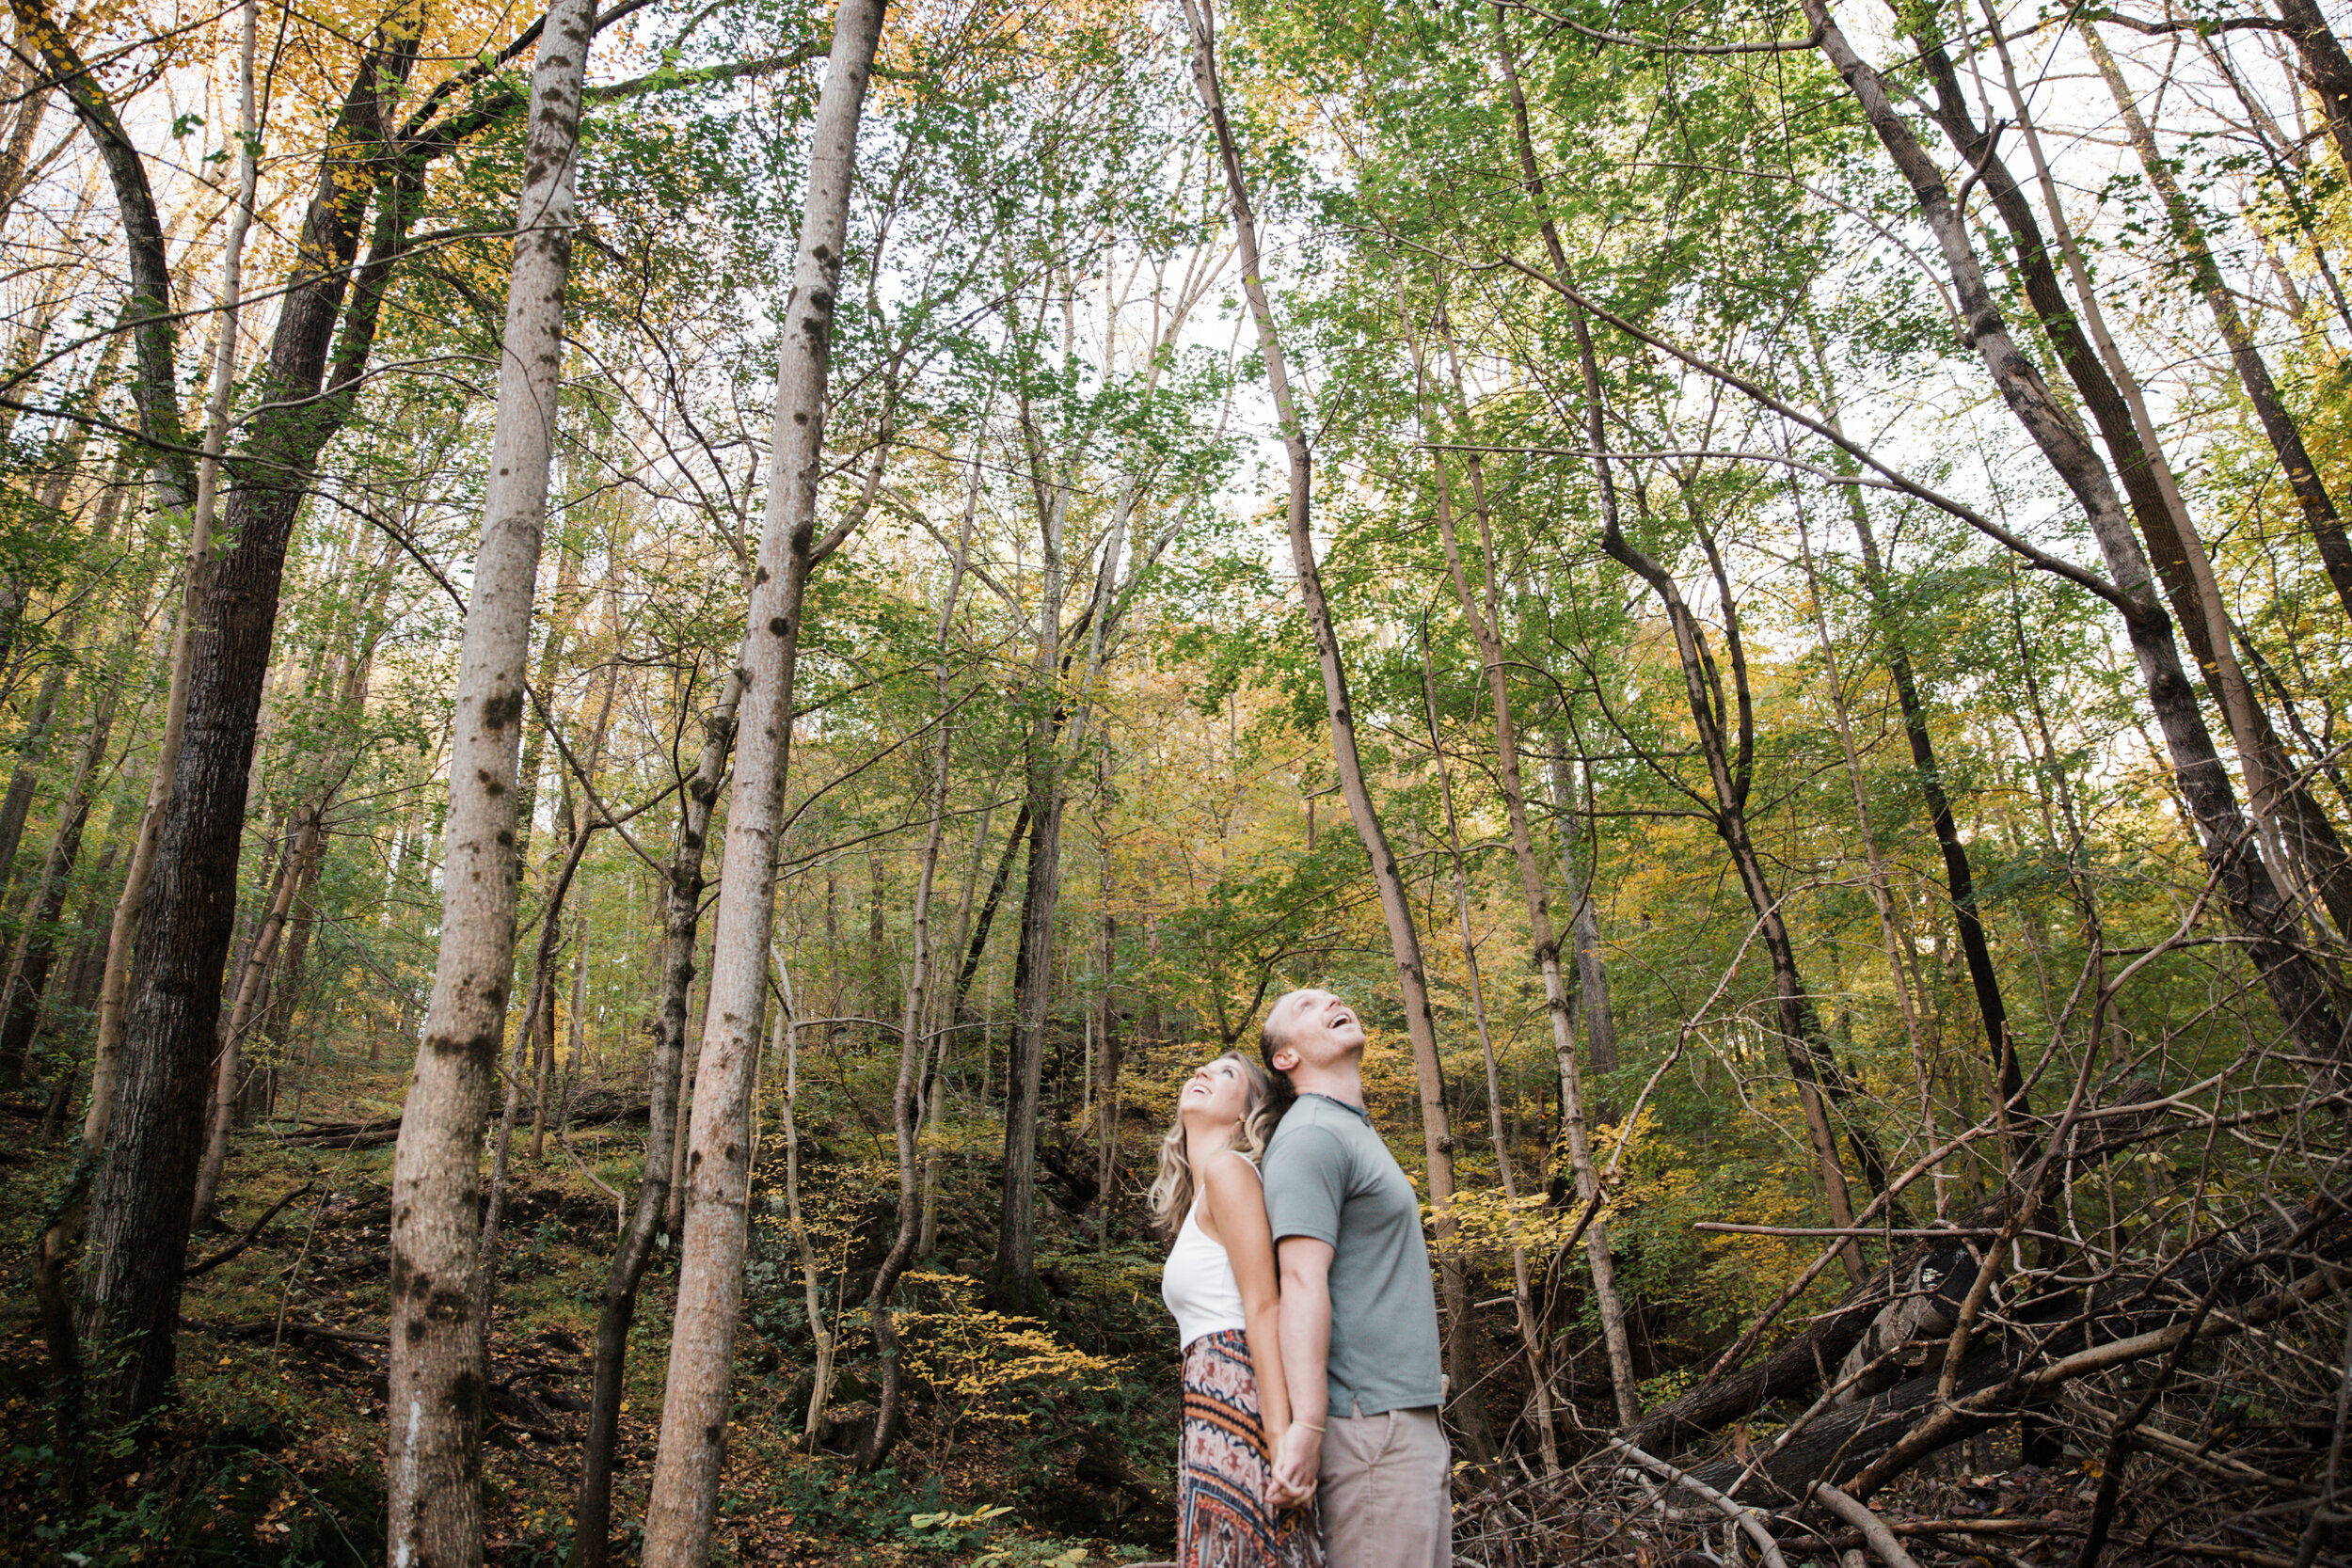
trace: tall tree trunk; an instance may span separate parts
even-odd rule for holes
[[[2296,45],[2302,63],[2301,76],[2319,102],[2328,131],[2347,177],[2352,177],[2352,58],[2328,25],[2317,0],[2277,0],[2278,9],[2286,25],[2285,31]]]
[[[1920,1140],[1930,1148],[1940,1144],[1932,1088],[1935,1065],[1920,1026],[1905,960],[1916,957],[1898,911],[1899,907],[1870,805],[1867,780],[1847,694],[1846,676],[1828,621],[1811,544],[1808,515],[1801,491],[1790,487],[1808,608],[1824,673],[1868,877],[1868,889],[1899,1015],[1911,1053],[1918,1102]]]
[[[1262,255],[1239,150],[1225,110],[1216,64],[1213,19],[1204,5],[1183,0],[1192,45],[1193,76],[1216,141],[1234,222],[1243,285],[1262,352],[1289,466],[1286,529],[1301,599],[1315,642],[1337,770],[1354,825],[1368,853],[1395,963],[1416,1073],[1434,1227],[1441,1251],[1440,1274],[1447,1371],[1455,1393],[1453,1412],[1478,1463],[1491,1456],[1494,1447],[1475,1370],[1475,1331],[1464,1269],[1446,1245],[1454,1234],[1453,1149],[1425,973],[1405,881],[1368,789],[1358,752],[1354,715],[1333,617],[1325,595],[1311,533],[1311,455],[1263,280]]]
[[[2080,312],[2069,305],[2029,200],[1974,120],[1957,71],[1938,38],[1914,32],[1936,92],[1933,114],[1957,150],[1983,172],[1983,183],[2015,242],[2016,263],[2028,299],[2106,442],[2169,605],[2233,739],[2247,778],[2251,813],[2280,869],[2298,868],[2341,932],[2352,932],[2352,866],[2328,817],[2289,763],[2282,744],[2235,655],[2232,625],[2202,541],[2187,509],[2137,383],[2116,347],[2044,160],[2026,98],[2018,88],[2005,42],[1995,47],[2058,244],[2074,285]],[[2235,319],[2235,306],[2224,289],[2217,308]],[[2267,375],[2249,341],[2255,371]]]
[[[1552,917],[1548,879],[1534,842],[1509,684],[1509,658],[1502,640],[1500,597],[1482,465],[1475,451],[1466,458],[1481,551],[1482,578],[1476,591],[1464,569],[1450,473],[1442,451],[1433,447],[1438,517],[1449,577],[1480,656],[1493,717],[1496,768],[1537,968],[1542,980],[1560,1085],[1563,1135],[1581,1204],[1592,1205],[1601,1190],[1591,1149],[1572,1005]],[[1586,1254],[1620,1427],[1631,1424],[1640,1416],[1638,1387],[1621,1294],[1617,1290],[1607,1219],[1597,1210],[1585,1231]],[[1521,1332],[1533,1379],[1548,1377],[1539,1327],[1528,1291],[1523,1250],[1514,1243],[1514,1267],[1521,1302]],[[1454,416],[1466,441],[1473,440],[1459,367],[1441,308],[1436,329],[1447,348]],[[1538,1385],[1539,1427],[1548,1468],[1557,1468],[1556,1440],[1550,1429],[1549,1389]],[[1476,1010],[1490,1082],[1496,1073],[1481,1000]],[[1466,948],[1476,988],[1475,955],[1470,951],[1466,895],[1457,887]],[[1497,1108],[1496,1137],[1507,1195],[1515,1198]],[[1412,345],[1418,390],[1425,399],[1428,386],[1418,340]],[[1451,792],[1441,755],[1438,763],[1451,836],[1454,832]],[[1433,748],[1437,743],[1434,685],[1427,692]],[[1434,442],[1441,434],[1438,421],[1424,409],[1423,423]]]
[[[556,710],[555,684],[564,673],[563,662],[569,637],[582,610],[580,552],[565,542],[559,543],[557,578],[531,688],[536,694],[539,715],[552,715]],[[530,867],[530,843],[534,835],[537,792],[544,761],[547,722],[527,721],[517,776],[516,850],[518,866]]]
[[[732,747],[742,682],[731,669],[705,722],[705,740],[695,771],[685,786],[677,833],[664,875],[660,992],[656,1008],[644,1170],[637,1199],[602,1285],[580,1490],[575,1515],[575,1568],[607,1568],[611,1552],[611,1493],[628,1338],[643,1280],[669,1212],[674,1151],[677,1142],[686,1027],[696,955],[707,835]]]
[[[591,788],[599,767],[621,671],[616,660],[611,668],[598,715],[580,756],[581,776],[579,805],[574,806],[574,794],[567,780],[565,794],[565,817],[576,842],[585,833],[586,792]],[[534,1163],[544,1159],[548,1126],[551,1120],[550,1091],[553,1065],[554,1011],[551,992],[541,1019],[534,1058],[534,1111],[530,1154]],[[573,956],[576,968],[585,964],[585,926],[580,927],[580,949]],[[545,920],[554,922],[558,900],[551,893]]]
[[[121,1415],[144,1415],[164,1398],[173,1371],[179,1286],[190,1220],[189,1197],[201,1150],[202,1109],[217,1032],[222,974],[234,922],[236,882],[255,734],[292,526],[325,443],[341,419],[338,403],[318,400],[369,187],[363,150],[417,51],[410,36],[370,54],[336,123],[262,378],[262,409],[249,423],[246,449],[254,477],[229,495],[224,528],[235,546],[198,574],[183,729],[154,836],[152,868],[122,1017],[122,1063],[103,1165],[91,1195],[89,1244],[83,1284],[86,1332],[100,1331],[128,1354],[110,1381],[109,1402]],[[199,476],[196,536],[202,535],[210,464]],[[225,430],[225,393],[212,405]]]
[[[392,1166],[389,1400],[387,1452],[388,1560],[401,1568],[469,1568],[483,1561],[481,1409],[487,1370],[478,1312],[480,1146],[512,977],[516,887],[515,820],[517,748],[526,721],[532,600],[545,523],[564,304],[574,228],[578,128],[595,0],[557,0],[547,17],[534,65],[484,525],[467,613],[453,727],[440,939],[435,978]]]
[[[1565,898],[1570,909],[1570,934],[1578,977],[1576,991],[1591,1068],[1596,1076],[1615,1071],[1618,1064],[1617,1036],[1605,958],[1601,949],[1597,904],[1592,886],[1593,870],[1583,863],[1579,847],[1578,821],[1582,811],[1571,774],[1564,733],[1568,723],[1565,714],[1552,736],[1549,752],[1549,786],[1558,832]],[[1605,1101],[1594,1105],[1594,1112],[1606,1117]]]
[[[707,1020],[686,1176],[693,1190],[687,1210],[660,1448],[648,1505],[643,1556],[645,1568],[699,1568],[707,1553],[725,1448],[733,1344],[740,1299],[751,1157],[751,1090],[756,1079],[802,613],[808,573],[844,534],[816,536],[832,330],[862,104],[882,22],[884,0],[844,0],[835,16],[832,51],[811,134],[810,169],[778,383],[759,572],[752,589],[742,678],[754,718],[740,744],[723,861]]]
[[[985,956],[993,922],[1032,822],[1031,804],[1025,794],[976,919],[972,923],[969,938],[954,988],[951,1020],[959,1021],[963,1017],[968,992]],[[983,1034],[983,1055],[991,1048]]]
[[[564,905],[593,832],[600,823],[587,823],[572,834],[565,856],[549,882],[530,972],[525,1014],[516,1029],[493,1141],[491,1171],[481,1220],[477,1278],[476,1317],[486,1367],[490,1332],[497,1301],[503,1210],[513,1152],[514,1133],[533,1044],[543,1037],[546,1023],[554,1007],[555,976],[561,955]]]
[[[1117,1004],[1118,917],[1106,908],[1097,914],[1099,993],[1095,1018],[1096,1053],[1091,1068],[1090,1098],[1092,1101],[1096,1154],[1096,1193],[1090,1216],[1098,1243],[1105,1234],[1118,1194],[1117,1154],[1120,1112],[1120,1089],[1123,1053]],[[1104,879],[1103,896],[1107,903],[1110,891],[1110,845],[1106,841],[1103,848]]]
[[[1060,734],[1066,712],[1059,697],[1062,580],[1061,525],[1070,495],[1064,487],[1040,508],[1043,555],[1038,642],[1032,665],[1043,707],[1034,721],[1028,742],[1028,779],[1024,813],[1031,826],[1015,968],[1015,1020],[1008,1060],[1004,1116],[1005,1153],[1000,1178],[998,1241],[984,1286],[991,1308],[1009,1315],[1027,1315],[1039,1309],[1035,1271],[1035,1161],[1046,1016],[1052,987],[1054,922],[1060,881],[1059,842],[1064,800]],[[1039,440],[1032,432],[1032,466],[1042,471]]]
[[[786,1164],[785,1191],[787,1226],[801,1269],[804,1314],[811,1331],[813,1358],[808,1402],[804,1410],[802,1442],[808,1453],[816,1454],[824,1414],[834,1384],[837,1345],[834,1322],[829,1322],[823,1307],[821,1277],[801,1196],[798,1091],[799,1022],[796,997],[788,971],[780,951],[773,954],[782,1006],[771,1022],[771,1052],[781,1044],[786,1065],[784,1117]]]
[[[1859,100],[1867,119],[1912,189],[1947,262],[1973,343],[2011,410],[2081,505],[2114,581],[2096,588],[2121,614],[2173,767],[2175,782],[2203,838],[2202,847],[2252,959],[2291,1037],[2337,1074],[2347,1046],[2325,978],[2303,948],[2296,923],[2266,872],[2179,658],[2169,620],[2149,591],[2151,573],[2098,456],[2010,334],[1941,173],[1888,98],[1879,75],[1852,48],[1821,0],[1804,0],[1820,48]]]
[[[178,338],[168,246],[145,167],[100,81],[39,0],[10,0],[19,38],[38,50],[50,76],[66,92],[85,133],[99,151],[119,208],[132,284],[123,313],[135,347],[132,392],[139,431],[151,445],[151,486],[159,513],[186,514],[198,487],[181,419],[176,367]],[[171,786],[183,724],[195,624],[209,541],[192,521],[172,657],[167,715],[146,815],[111,924],[80,1155],[54,1218],[43,1232],[34,1273],[58,1391],[61,1449],[78,1442],[83,1369],[64,1275],[74,1242],[80,1238],[102,1159],[107,1150],[121,1069],[121,994],[129,971],[131,939],[150,879],[156,826]]]
[[[1569,316],[1578,349],[1606,553],[1647,582],[1665,611],[1676,644],[1689,707],[1716,802],[1708,816],[1731,857],[1756,918],[1773,974],[1776,1021],[1833,1221],[1851,1228],[1854,1212],[1829,1115],[1830,1101],[1844,1102],[1851,1097],[1843,1073],[1820,1033],[1818,1016],[1800,972],[1780,901],[1749,835],[1746,806],[1752,774],[1753,725],[1744,658],[1736,629],[1734,598],[1710,535],[1698,528],[1723,599],[1738,713],[1737,753],[1725,733],[1722,682],[1699,622],[1690,611],[1671,573],[1628,540],[1622,531],[1615,483],[1609,459],[1601,382],[1585,313],[1578,307]],[[1524,187],[1536,205],[1540,231],[1554,273],[1564,283],[1572,274],[1545,191],[1502,10],[1498,7],[1494,19],[1499,54],[1511,92],[1513,133]],[[1887,1180],[1883,1158],[1867,1127],[1850,1117],[1847,1135],[1867,1180],[1875,1192]],[[1857,1284],[1864,1274],[1859,1246],[1843,1248],[1844,1267]]]

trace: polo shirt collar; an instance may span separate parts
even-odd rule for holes
[[[1296,1098],[1303,1099],[1311,1098],[1329,1103],[1342,1109],[1362,1120],[1367,1126],[1371,1126],[1368,1109],[1314,1091],[1305,1091]]]

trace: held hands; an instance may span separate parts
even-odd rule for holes
[[[1323,1433],[1313,1426],[1295,1419],[1283,1430],[1277,1442],[1273,1457],[1269,1500],[1279,1507],[1302,1507],[1312,1500],[1317,1485]]]

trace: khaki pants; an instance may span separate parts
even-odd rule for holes
[[[1320,1465],[1318,1498],[1327,1568],[1452,1568],[1450,1531],[1450,1449],[1434,1406],[1363,1416],[1328,1415]]]

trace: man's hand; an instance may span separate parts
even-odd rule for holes
[[[1274,1454],[1269,1500],[1279,1507],[1300,1507],[1312,1500],[1318,1480],[1323,1434],[1311,1426],[1295,1420],[1280,1435]]]

